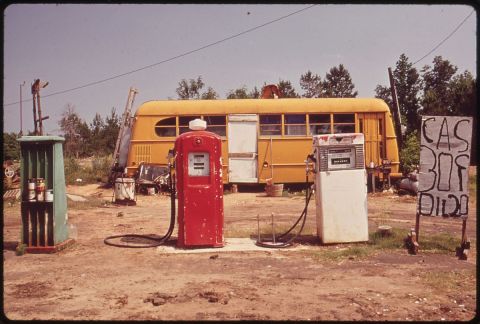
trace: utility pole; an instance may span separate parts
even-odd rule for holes
[[[23,115],[22,98],[22,88],[25,84],[25,82],[24,80],[22,84],[20,84],[20,135],[23,135]]]
[[[398,147],[399,151],[403,146],[403,142],[401,130],[401,118],[400,111],[397,94],[394,80],[392,70],[389,66],[388,70],[391,92],[392,96],[393,108],[393,113],[395,120],[395,130],[397,138]]]
[[[33,105],[34,125],[34,129],[35,135],[43,135],[43,120],[47,119],[50,117],[48,116],[42,117],[42,113],[40,103],[40,90],[41,88],[45,88],[49,83],[50,82],[44,82],[39,80],[41,79],[36,79],[32,85],[31,89],[33,98]],[[38,120],[37,117],[37,110],[38,112]]]

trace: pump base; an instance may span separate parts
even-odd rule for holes
[[[65,249],[71,246],[75,243],[75,239],[68,239],[64,241],[53,246],[30,246],[25,248],[25,252],[27,253],[36,254],[42,254],[55,253]]]
[[[119,205],[132,206],[136,205],[136,201],[135,200],[125,199],[123,200],[115,200],[114,203]]]
[[[176,248],[183,249],[195,249],[214,248],[221,248],[225,246],[225,244],[224,242],[220,243],[203,245],[189,245],[185,244],[182,242],[177,242]]]

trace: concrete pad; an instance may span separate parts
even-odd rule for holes
[[[185,249],[177,248],[173,246],[160,246],[156,248],[156,253],[174,254],[197,253],[206,253],[229,252],[254,251],[267,251],[272,252],[280,250],[284,250],[293,251],[306,249],[306,247],[301,245],[294,246],[285,248],[266,248],[258,246],[255,243],[256,241],[249,238],[225,238],[225,246],[220,248],[201,248]]]
[[[87,199],[81,196],[70,194],[66,194],[67,198],[68,198],[74,201],[81,202],[87,201]]]

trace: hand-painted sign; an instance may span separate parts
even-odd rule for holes
[[[472,117],[423,116],[421,126],[421,136],[418,199],[418,211],[420,215],[430,216],[459,217],[466,218],[468,214],[469,195],[468,190],[468,169],[470,162]]]

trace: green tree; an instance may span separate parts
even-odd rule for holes
[[[65,136],[65,155],[69,157],[74,156],[75,158],[79,158],[81,152],[82,144],[82,140],[80,132],[80,129],[85,122],[79,117],[75,110],[75,106],[69,103],[65,107],[60,120],[58,123]]]
[[[296,92],[290,81],[280,79],[279,83],[277,84],[278,90],[280,94],[280,98],[298,98],[300,97]]]
[[[105,124],[100,114],[96,112],[96,114],[89,126],[90,134],[90,138],[91,138],[89,142],[88,152],[90,155],[94,155],[94,154],[98,155],[101,151],[101,146],[98,144],[103,142],[102,133],[103,129],[105,128]]]
[[[18,141],[19,135],[13,132],[9,133],[3,133],[3,152],[4,160],[19,160],[20,158],[20,146]]]
[[[450,81],[448,86],[451,105],[449,111],[452,115],[469,116],[476,116],[476,81],[472,74],[468,71],[464,71],[462,74],[454,76]]]
[[[261,94],[257,87],[255,85],[254,88],[248,93],[248,97],[252,99],[256,99],[260,98]]]
[[[405,54],[401,54],[396,64],[396,68],[393,72],[393,77],[395,84],[402,122],[402,124],[406,126],[406,133],[409,133],[418,128],[420,124],[420,120],[418,112],[420,108],[420,94],[422,83],[419,73],[408,60],[408,58]],[[377,98],[383,99],[391,107],[393,107],[393,101],[391,97],[391,88],[385,86],[377,85],[375,90]]]
[[[458,116],[473,116],[472,134],[471,157],[471,161],[473,165],[478,165],[477,157],[478,147],[477,141],[478,141],[477,133],[478,117],[477,103],[476,80],[469,71],[465,71],[465,72],[452,78],[449,85],[451,100],[452,104],[449,113]]]
[[[449,87],[454,76],[458,69],[457,67],[451,64],[448,60],[444,60],[441,56],[436,56],[433,61],[433,68],[427,65],[422,69],[423,85],[423,92],[422,109],[421,113],[424,115],[442,115],[451,114],[452,110],[452,98]]]
[[[235,89],[236,90],[230,90],[227,94],[226,98],[229,99],[247,99],[249,98],[249,94],[246,92],[248,91],[246,86],[243,86],[243,87]]]
[[[260,92],[256,86],[249,92],[247,87],[245,85],[241,87],[233,90],[229,91],[226,96],[227,99],[256,99],[260,98]]]
[[[197,79],[190,79],[187,81],[186,79],[182,79],[178,84],[179,85],[176,89],[177,94],[179,99],[185,100],[190,99],[200,99],[200,90],[204,87],[204,83],[201,76],[198,76]]]
[[[406,138],[404,146],[401,150],[399,154],[400,160],[400,168],[403,173],[407,174],[415,170],[419,166],[420,154],[420,146],[419,133],[415,130],[405,136]]]
[[[102,147],[102,153],[108,155],[114,152],[117,139],[120,127],[120,117],[116,113],[114,106],[111,110],[110,115],[105,118],[104,127],[101,132],[101,136],[103,140]]]
[[[89,127],[85,121],[82,121],[78,126],[78,133],[80,138],[79,145],[80,145],[79,154],[82,157],[86,157],[91,156],[94,154],[96,147],[96,142],[92,140],[92,136]]]
[[[323,97],[344,98],[353,98],[357,96],[358,92],[353,90],[355,87],[353,83],[350,75],[347,69],[344,68],[343,64],[341,64],[337,67],[333,67],[326,75],[322,85],[323,85],[322,95]]]
[[[203,93],[202,92],[201,99],[204,100],[211,100],[218,99],[218,97],[219,97],[217,93],[212,87],[208,87],[207,91]]]
[[[302,96],[306,98],[320,98],[322,95],[322,83],[321,78],[318,74],[313,74],[309,69],[306,73],[301,75],[300,78],[300,87],[304,90],[304,94]]]

